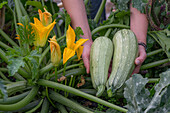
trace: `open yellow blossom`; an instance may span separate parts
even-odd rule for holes
[[[47,26],[45,26],[36,18],[34,18],[34,23],[35,24],[31,23],[30,24],[32,27],[35,34],[35,38],[34,43],[35,46],[40,46],[41,47],[45,46],[47,39],[49,34],[53,28],[56,22],[55,21]]]
[[[50,44],[51,56],[51,61],[54,66],[58,66],[59,62],[60,64],[61,56],[61,52],[59,44],[57,43],[56,36],[52,36],[54,37],[50,38],[50,42],[49,40]]]
[[[63,57],[63,64],[65,64],[67,60],[74,56],[76,51],[78,59],[79,61],[82,54],[83,50],[83,46],[80,46],[85,43],[88,39],[79,39],[75,44],[75,38],[76,36],[74,31],[70,25],[69,25],[68,29],[66,33],[66,40],[67,46],[64,50]]]
[[[52,16],[44,7],[45,12],[42,12],[39,8],[38,13],[39,11],[39,17],[41,22],[44,26],[48,26],[52,21]]]

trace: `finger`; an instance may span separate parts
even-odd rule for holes
[[[86,69],[86,73],[89,74],[90,70],[90,63],[89,58],[85,58],[87,57],[83,58],[84,65]]]
[[[141,65],[137,65],[139,66],[136,66],[131,75],[131,77],[134,73],[135,74],[139,73]]]
[[[135,64],[137,65],[141,65],[144,61],[146,58],[146,54],[145,50],[140,50],[139,53],[139,58],[138,56],[135,60]]]

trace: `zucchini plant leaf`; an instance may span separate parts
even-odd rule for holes
[[[7,91],[5,87],[5,85],[4,85],[2,80],[0,80],[0,98],[1,96],[4,100],[5,101],[8,97]]]
[[[129,8],[129,4],[130,0],[111,0],[111,2],[112,2],[116,5],[117,9],[119,9],[121,11],[125,10],[126,12]]]
[[[145,13],[145,7],[148,2],[148,0],[132,0],[133,7],[140,11],[141,13]]]
[[[80,35],[84,35],[83,31],[82,31],[81,27],[76,27],[75,32],[77,39],[77,40],[81,39]]]
[[[23,59],[23,57],[19,57],[17,58],[11,58],[7,61],[9,61],[8,67],[7,65],[8,71],[10,76],[12,76],[18,71],[20,67],[24,67],[25,63]]]
[[[37,1],[27,1],[25,5],[25,6],[29,5],[34,6],[39,9],[43,10],[43,6],[42,6],[41,2]]]
[[[125,84],[126,85],[124,89],[124,96],[127,101],[128,104],[124,107],[127,107],[128,109],[128,113],[142,113],[143,109],[146,109],[150,100],[149,96],[150,94],[149,90],[144,88],[146,87],[145,86],[148,81],[148,79],[147,78],[143,78],[142,76],[138,74],[134,74],[131,78],[126,81]]]
[[[156,84],[155,88],[154,86],[155,92],[156,93],[152,96],[154,97],[150,97],[150,93],[148,89],[145,88],[146,83],[147,85],[148,80],[147,78],[143,78],[140,74],[135,74],[129,79],[125,82],[124,95],[125,99],[127,100],[127,104],[128,105],[124,106],[128,108],[128,113],[161,113],[159,112],[165,113],[169,111],[170,109],[170,73],[170,69],[160,74],[160,80],[158,84]]]
[[[163,111],[161,110],[165,111],[163,113],[169,112],[167,110],[169,109],[170,111],[170,108],[167,107],[170,107],[170,103],[165,103],[163,102],[168,102],[166,101],[165,101],[165,97],[169,97],[167,98],[166,99],[170,102],[170,95],[167,96],[167,94],[170,94],[169,91],[166,90],[170,88],[168,87],[170,84],[170,68],[169,70],[160,74],[160,79],[159,83],[155,86],[155,91],[156,91],[150,103],[147,108],[144,112],[144,113],[148,113],[151,111],[149,110],[158,109],[154,111],[161,111],[159,110]],[[159,108],[161,101],[162,99],[162,101],[165,105],[165,106]],[[162,109],[163,108],[165,109]]]
[[[169,34],[166,35],[165,31],[158,31],[154,33],[156,37],[153,38],[157,38],[155,40],[157,41],[165,52],[168,58],[170,59],[170,36],[166,36]]]

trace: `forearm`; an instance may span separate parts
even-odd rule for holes
[[[88,39],[90,40],[88,41],[92,41],[91,37],[91,33],[88,22],[87,17],[85,6],[83,0],[62,0],[62,1],[64,5],[64,7],[67,11],[71,18],[71,23],[74,29],[77,27],[81,27],[81,28],[83,31],[84,35],[81,37]]]
[[[137,38],[138,42],[142,42],[146,44],[146,40],[147,34],[148,23],[146,15],[141,13],[137,9],[132,7],[132,5],[130,5],[130,13],[131,11],[130,20],[130,28],[135,34]]]

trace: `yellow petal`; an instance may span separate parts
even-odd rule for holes
[[[51,61],[54,66],[58,66],[59,62],[60,64],[61,56],[61,52],[59,44],[58,44],[56,39],[54,38],[56,38],[54,35],[52,39],[50,39],[49,43],[50,41],[51,58]]]
[[[16,23],[19,25],[23,27],[25,26],[21,23]]]
[[[43,14],[41,10],[39,8],[38,12],[39,14],[39,18],[42,23],[43,20]]]
[[[81,57],[81,56],[83,52],[83,48],[85,47],[81,46],[76,50],[76,51],[78,59],[79,61]]]
[[[68,60],[75,55],[75,51],[71,49],[67,48],[64,49],[63,58],[63,63],[64,65],[67,61]]]
[[[73,49],[73,44],[75,41],[75,33],[71,26],[69,25],[68,29],[66,33],[66,39],[67,47]]]
[[[31,27],[32,26],[34,34],[35,34],[35,38],[34,43],[35,46],[39,46],[43,47],[45,45],[49,34],[53,28],[56,22],[55,21],[47,26],[43,26],[41,22],[36,18],[34,18],[34,22],[36,23],[32,24],[34,23],[30,23]]]
[[[88,39],[79,39],[76,43],[75,47],[74,45],[74,50],[78,49],[81,45],[85,43]]]

